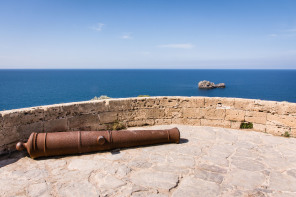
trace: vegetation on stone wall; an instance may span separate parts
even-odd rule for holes
[[[120,122],[118,120],[114,121],[111,125],[110,123],[107,128],[109,130],[119,130],[126,129],[126,125],[124,123]]]
[[[285,137],[290,137],[290,135],[288,131],[287,131],[283,134],[281,135]]]
[[[109,99],[111,98],[106,95],[101,95],[100,97],[96,97],[96,96],[90,100],[98,100]]]
[[[253,123],[249,122],[242,122],[240,126],[240,129],[252,129],[253,127]]]
[[[150,95],[138,95],[138,97],[150,97]]]

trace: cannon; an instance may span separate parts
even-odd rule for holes
[[[110,150],[114,149],[148,145],[168,143],[179,143],[180,139],[180,133],[177,127],[172,129],[162,130],[130,130],[108,131],[77,131],[65,132],[43,133],[31,133],[30,137],[26,143],[20,142],[16,143],[16,149],[20,151],[26,149],[32,159],[33,158],[61,155],[75,154],[92,152]]]

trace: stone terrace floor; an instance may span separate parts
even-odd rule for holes
[[[15,153],[9,158],[1,158],[0,165],[0,196],[84,196],[88,197],[97,196],[223,196],[296,196],[296,138],[277,137],[262,133],[256,132],[207,127],[175,125],[161,126],[145,127],[145,129],[166,129],[176,126],[181,130],[182,143],[126,149],[108,152],[70,156],[33,160],[23,153]]]

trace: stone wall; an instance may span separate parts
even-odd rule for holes
[[[234,98],[206,97],[150,97],[146,98],[134,98],[112,99],[72,103],[44,106],[14,110],[0,111],[0,154],[14,150],[14,146],[18,141],[27,139],[31,132],[52,132],[82,130],[105,130],[116,122],[121,122],[128,127],[150,125],[173,124],[178,124],[221,127],[228,128],[239,129],[241,122],[253,122],[253,130],[280,136],[287,132],[293,137],[296,137],[296,103],[268,101]]]

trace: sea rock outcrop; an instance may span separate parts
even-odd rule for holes
[[[225,88],[225,83],[221,83],[217,84],[214,83],[209,81],[203,80],[204,81],[200,81],[198,84],[198,88],[202,89],[206,89],[221,88]]]

